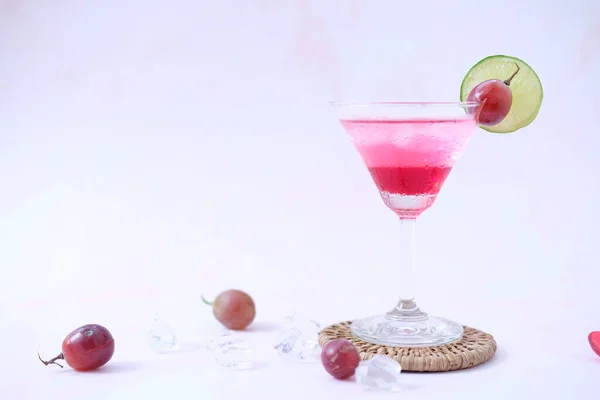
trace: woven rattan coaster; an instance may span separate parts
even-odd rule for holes
[[[355,337],[350,330],[351,320],[334,324],[323,329],[319,334],[319,342],[321,346],[333,339],[344,338],[352,342],[358,349],[362,360],[367,360],[378,354],[386,355],[398,361],[404,371],[427,372],[440,372],[466,369],[483,363],[492,358],[496,351],[497,347],[495,340],[491,335],[476,329],[465,326],[463,337],[458,341],[447,345],[436,347],[407,348],[386,346],[369,343]]]

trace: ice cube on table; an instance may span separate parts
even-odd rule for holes
[[[158,314],[154,316],[154,320],[148,332],[148,340],[151,347],[155,352],[162,354],[176,351],[179,349],[180,345],[179,341],[169,325],[161,320],[160,316]]]
[[[230,331],[210,341],[205,345],[205,349],[212,352],[212,354],[218,364],[224,367],[235,369],[251,369],[256,365],[254,351],[244,339],[242,336],[232,331]]]
[[[299,358],[302,362],[313,363],[320,362],[321,348],[317,340],[305,339],[304,341],[299,343],[296,348],[297,353]]]
[[[286,317],[286,322],[290,328],[295,328],[301,332],[305,336],[310,337],[314,336],[318,338],[318,335],[321,329],[321,327],[319,323],[298,312],[296,312]]]
[[[312,363],[319,361],[320,353],[321,349],[318,342],[318,335],[321,328],[319,323],[298,312],[296,312],[286,317],[286,322],[287,328],[279,333],[275,343],[274,348],[281,357],[298,361]]]
[[[395,391],[400,389],[401,377],[401,366],[398,362],[387,356],[378,354],[366,361],[361,361],[355,372],[356,382],[360,385],[368,389],[377,390],[388,390]]]
[[[316,335],[307,336],[303,334],[301,330],[295,327],[292,327],[285,330],[280,333],[274,345],[274,348],[280,357],[307,362],[316,362],[319,360],[320,352],[320,347],[318,343]]]
[[[215,339],[210,340],[205,346],[207,350],[213,350],[218,347],[238,343],[242,343],[246,341],[239,335],[234,332],[230,331],[220,336]]]
[[[254,352],[246,342],[242,341],[229,341],[216,346],[212,350],[213,355],[217,363],[222,366],[235,369],[251,369],[255,366],[254,357]]]

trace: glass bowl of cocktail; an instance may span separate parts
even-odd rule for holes
[[[470,139],[479,127],[491,132],[500,133],[514,132],[529,125],[538,114],[543,98],[542,85],[537,75],[529,65],[517,58],[499,55],[486,58],[477,63],[466,75],[460,88],[460,100],[455,102],[406,102],[340,101],[331,103],[337,117],[369,171],[384,203],[400,220],[400,259],[399,302],[385,313],[354,320],[351,325],[352,334],[365,341],[387,346],[408,347],[440,346],[459,340],[463,334],[463,325],[448,319],[430,315],[418,307],[414,294],[415,256],[415,227],[418,217],[433,205],[447,178]]]

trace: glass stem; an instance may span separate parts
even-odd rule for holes
[[[427,319],[427,314],[421,311],[418,307],[415,300],[416,262],[416,219],[411,219],[401,218],[400,237],[400,264],[398,282],[400,293],[400,297],[397,306],[387,314],[388,318],[416,321]]]

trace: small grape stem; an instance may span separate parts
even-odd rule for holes
[[[510,84],[512,80],[517,74],[520,70],[520,69],[519,65],[515,62],[515,64],[517,68],[517,70],[506,80],[504,82],[505,85],[510,86]]]
[[[64,360],[64,356],[63,353],[61,353],[55,357],[47,361],[43,360],[38,351],[38,357],[41,362],[46,366],[50,364],[58,365],[59,367],[63,368],[63,365],[60,364],[55,361],[60,360]]]
[[[206,299],[202,294],[201,297],[202,302],[203,302],[208,305],[211,306],[213,305],[213,303],[207,300]]]

